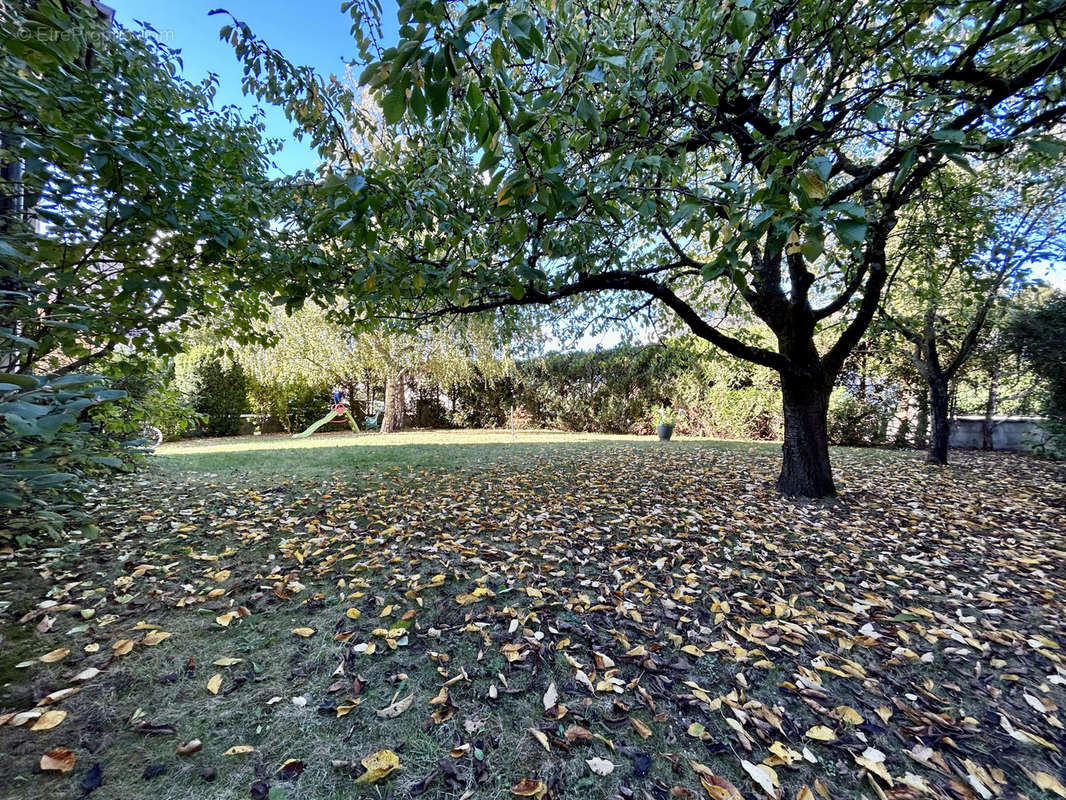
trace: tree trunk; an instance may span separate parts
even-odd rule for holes
[[[384,409],[380,429],[381,433],[386,434],[400,430],[403,426],[405,404],[404,393],[404,372],[390,374],[386,383]]]
[[[917,394],[917,417],[915,425],[914,441],[914,445],[919,448],[925,448],[927,445],[927,440],[929,420],[929,393],[927,388],[925,388]]]
[[[947,380],[930,378],[929,381],[932,430],[927,457],[927,462],[942,465],[947,465],[950,433],[950,424],[948,412],[949,406],[949,393]]]
[[[785,495],[813,498],[831,497],[836,495],[828,449],[827,417],[830,387],[820,387],[812,381],[782,375],[782,388],[784,424],[783,465],[777,484],[778,491]]]
[[[994,368],[990,376],[983,423],[982,428],[982,448],[985,450],[994,450],[993,437],[993,431],[994,427],[993,418],[998,400],[997,396],[999,372],[998,368]]]

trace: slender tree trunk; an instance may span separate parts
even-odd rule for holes
[[[934,377],[930,375],[929,382],[932,429],[927,456],[927,462],[942,465],[947,465],[950,434],[949,407],[949,390],[947,380],[941,376]]]
[[[982,427],[982,448],[985,450],[994,450],[993,437],[993,419],[998,399],[998,384],[999,372],[998,368],[994,368],[991,373],[989,383],[984,416]]]
[[[927,440],[929,425],[929,394],[927,386],[921,390],[917,396],[917,417],[915,425],[914,445],[919,448],[925,448],[927,445]]]
[[[777,484],[778,491],[785,495],[815,498],[836,496],[828,449],[827,415],[831,386],[823,386],[814,381],[782,375],[782,385],[784,428],[783,459],[782,468]]]
[[[405,402],[404,397],[404,372],[390,374],[386,383],[384,409],[380,430],[384,434],[400,430],[403,426]]]

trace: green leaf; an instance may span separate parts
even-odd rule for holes
[[[591,130],[598,131],[600,127],[600,115],[596,108],[586,97],[582,96],[578,102],[576,108],[576,112],[578,116]]]
[[[837,219],[833,224],[838,238],[844,245],[856,245],[865,241],[868,225],[864,222],[848,219]]]
[[[875,123],[880,121],[885,115],[887,111],[887,106],[879,102],[874,101],[864,111],[864,117],[868,120]]]
[[[407,105],[406,91],[399,87],[397,87],[388,92],[382,100],[381,105],[384,117],[387,124],[394,124],[400,121],[404,115]]]

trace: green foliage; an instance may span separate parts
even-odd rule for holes
[[[87,474],[123,465],[115,447],[104,440],[86,417],[86,411],[94,406],[123,397],[123,391],[108,388],[106,379],[99,375],[69,374],[60,378],[0,371],[0,438],[4,443],[4,451],[0,457],[0,512],[6,519],[0,526],[0,538],[14,537],[24,544],[40,531],[57,535],[72,521],[80,524],[88,521],[79,511],[78,490]],[[15,350],[4,346],[0,351],[0,361],[8,361]]]
[[[196,412],[174,384],[174,368],[172,360],[151,357],[145,358],[123,355],[108,360],[102,367],[102,372],[109,377],[112,387],[125,391],[126,397],[93,409],[92,417],[108,434],[137,441],[147,426],[157,427],[162,433],[165,441],[173,441],[204,421],[203,415]]]
[[[0,162],[17,166],[0,184],[0,286],[26,292],[18,304],[6,306],[0,325],[38,343],[20,354],[17,367],[74,370],[129,345],[139,352],[174,352],[181,331],[210,315],[216,325],[240,332],[265,313],[268,292],[279,292],[285,281],[284,250],[273,247],[283,235],[270,225],[281,189],[268,180],[270,146],[263,142],[261,118],[243,119],[234,107],[214,108],[215,77],[196,84],[180,78],[181,56],[148,29],[128,31],[100,20],[92,4],[17,0],[0,11]],[[78,307],[63,304],[68,297],[77,297]]]
[[[633,291],[648,294],[680,313],[693,331],[743,358],[784,370],[798,354],[746,350],[704,323],[709,283],[732,291],[770,326],[789,326],[780,283],[791,283],[792,303],[839,298],[827,308],[843,313],[853,299],[868,298],[825,366],[837,368],[871,317],[884,281],[882,251],[895,216],[927,175],[978,152],[999,152],[1013,141],[1053,150],[1052,128],[1062,114],[1063,66],[1046,47],[1056,12],[1028,14],[1014,5],[919,2],[890,6],[746,0],[742,8],[716,2],[623,4],[595,16],[571,0],[470,4],[459,9],[427,0],[399,7],[400,41],[380,50],[360,40],[367,65],[354,89],[293,66],[239,22],[222,29],[246,65],[247,85],[257,96],[278,103],[330,162],[299,217],[313,263],[342,279],[317,282],[313,292],[346,297],[355,316],[426,316],[519,304],[565,302],[587,293],[602,295],[601,312],[630,306]],[[369,31],[380,10],[360,2],[351,13]],[[377,100],[377,107],[357,93],[365,86]]]
[[[1066,340],[1066,294],[1057,292],[1045,298],[1037,305],[1020,309],[1009,319],[1006,329],[1008,347],[1021,358],[1040,379],[1044,389],[1044,412],[1051,418],[1047,427],[1054,444],[1050,449],[1066,454],[1066,350],[1063,345]]]
[[[178,357],[176,382],[194,410],[205,417],[204,430],[209,436],[230,436],[239,433],[242,424],[241,415],[248,412],[248,381],[240,363],[227,357],[221,350],[204,347],[200,347]]]
[[[838,387],[831,395],[828,416],[828,433],[831,441],[836,444],[850,446],[865,446],[885,443],[886,423],[886,409],[869,400],[857,397]]]
[[[659,406],[653,410],[653,419],[656,426],[662,425],[671,427],[676,425],[679,417],[678,412],[673,408],[665,406]]]
[[[774,373],[724,355],[696,337],[681,337],[653,345],[623,345],[599,351],[552,354],[519,362],[511,375],[496,381],[480,381],[455,393],[456,407],[452,421],[459,425],[508,426],[513,409],[520,418],[523,427],[545,427],[595,433],[652,433],[658,408],[666,407],[675,417],[680,434],[739,439],[767,439],[781,437],[780,390]]]

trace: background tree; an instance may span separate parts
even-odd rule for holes
[[[10,358],[16,371],[43,369],[59,374],[71,373],[127,345],[142,351],[176,352],[179,332],[207,318],[238,332],[265,315],[267,297],[283,278],[283,251],[271,248],[283,235],[270,225],[277,193],[268,177],[270,148],[264,140],[261,119],[244,119],[234,107],[214,108],[215,77],[194,84],[180,77],[181,57],[146,28],[136,32],[105,25],[87,4],[44,1],[8,3],[0,33],[0,125],[6,143],[0,161],[21,164],[17,181],[0,181],[3,238],[0,247],[0,330],[34,344]],[[85,41],[92,39],[92,58],[84,57]]]
[[[1052,419],[1052,432],[1059,443],[1060,454],[1066,450],[1063,446],[1066,441],[1066,349],[1063,345],[1066,340],[1066,294],[1056,291],[1036,306],[1019,309],[1007,323],[1007,340],[1011,348],[1043,381],[1045,388],[1044,412]]]
[[[787,494],[820,497],[835,493],[827,446],[826,418],[830,392],[845,360],[874,317],[887,276],[885,249],[898,213],[931,173],[970,152],[997,152],[1032,136],[1039,147],[1059,148],[1044,136],[1063,115],[1064,17],[1063,3],[946,3],[923,1],[898,5],[762,0],[737,5],[712,2],[480,2],[459,6],[438,0],[418,0],[399,7],[400,42],[387,50],[358,33],[367,66],[360,81],[378,93],[385,120],[396,131],[391,147],[364,149],[349,132],[357,104],[343,84],[292,66],[240,24],[222,29],[245,62],[247,89],[280,104],[334,165],[327,176],[307,188],[289,221],[305,230],[309,247],[328,277],[307,290],[343,294],[363,313],[423,319],[520,305],[561,303],[594,294],[602,305],[632,305],[634,292],[671,310],[697,335],[736,356],[780,373],[786,433],[778,488]],[[773,333],[775,347],[748,345],[716,327],[707,288],[721,281]],[[359,31],[373,29],[373,4],[349,3]],[[816,347],[816,333],[829,327],[836,333],[826,347]]]
[[[1049,260],[1066,262],[1066,177],[1061,166],[1041,156],[1037,165],[1021,164],[982,165],[980,171],[969,176],[960,170],[943,171],[931,179],[896,231],[889,255],[894,267],[883,309],[890,323],[913,347],[913,361],[928,387],[932,427],[927,459],[932,463],[947,464],[950,433],[949,388],[981,343],[989,317],[1006,292],[1017,291],[1033,263]]]

